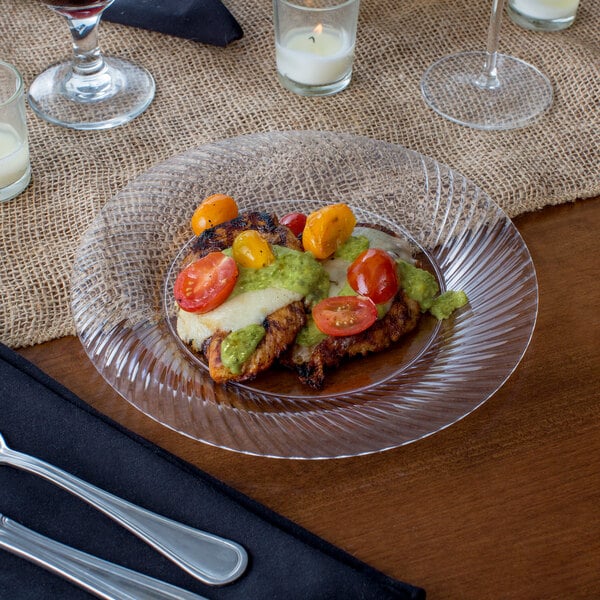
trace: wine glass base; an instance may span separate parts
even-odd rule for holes
[[[478,80],[483,72],[486,56],[486,52],[464,52],[445,57],[432,64],[425,72],[421,81],[421,91],[424,99],[430,108],[450,121],[476,129],[487,130],[506,130],[527,126],[537,119],[552,105],[553,99],[552,87],[547,77],[536,68],[520,59],[501,54],[497,54],[497,74],[499,85],[494,88],[488,88],[479,84]]]
[[[113,128],[128,122],[143,112],[153,100],[155,92],[155,81],[147,70],[126,60],[115,57],[104,57],[105,67],[100,85],[93,85],[88,88],[81,84],[88,76],[80,77],[77,89],[73,84],[72,62],[61,63],[51,67],[42,73],[32,82],[28,94],[28,100],[32,109],[39,117],[53,124],[79,130],[96,130]]]

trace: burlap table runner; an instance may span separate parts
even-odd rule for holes
[[[149,69],[157,81],[156,99],[146,113],[126,126],[104,132],[78,132],[52,126],[29,113],[33,183],[19,198],[0,205],[2,259],[0,263],[0,341],[17,348],[75,333],[68,303],[72,264],[81,236],[106,201],[147,168],[187,149],[224,138],[261,131],[310,129],[349,132],[397,143],[434,158],[463,173],[490,194],[510,216],[600,194],[600,3],[595,0],[582,0],[575,25],[563,32],[542,34],[525,31],[504,18],[500,50],[529,61],[548,75],[556,91],[553,108],[539,123],[524,129],[505,132],[481,132],[447,122],[425,106],[418,91],[421,74],[432,61],[451,52],[484,49],[490,6],[480,0],[363,0],[360,14],[353,84],[343,93],[327,98],[306,98],[293,95],[278,84],[275,72],[271,1],[227,0],[226,4],[244,29],[244,38],[224,49],[106,22],[100,26],[103,51],[135,60]],[[1,0],[0,58],[18,66],[28,85],[40,71],[69,54],[70,42],[64,21],[33,0]]]

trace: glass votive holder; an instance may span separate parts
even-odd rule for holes
[[[565,29],[570,26],[574,22],[579,4],[579,0],[508,0],[507,5],[507,11],[512,21],[524,28],[535,31],[556,31]]]
[[[286,89],[304,96],[323,96],[335,94],[345,89],[351,81],[360,0],[274,0],[274,20],[277,72],[279,81]]]
[[[15,67],[0,60],[0,201],[10,200],[22,192],[30,182],[31,176],[24,94],[24,85],[22,76]]]

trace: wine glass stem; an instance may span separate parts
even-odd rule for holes
[[[500,84],[497,74],[497,62],[499,37],[505,0],[493,0],[488,32],[485,63],[482,72],[476,80],[477,85],[483,88],[490,89],[496,89]]]
[[[98,27],[100,19],[100,13],[90,17],[79,19],[71,17],[67,17],[67,19],[73,42],[73,69],[77,72],[82,75],[92,74],[102,69],[104,61],[101,54],[98,42]]]
[[[70,96],[76,97],[78,101],[88,102],[101,100],[115,93],[115,84],[107,67],[99,47],[98,38],[98,30],[102,9],[93,14],[83,17],[77,17],[65,14],[72,37],[73,56],[71,73],[65,82],[65,89]]]

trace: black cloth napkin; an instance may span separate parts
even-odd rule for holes
[[[103,20],[155,31],[212,45],[223,47],[230,43],[243,37],[243,30],[227,8],[218,0],[114,0],[113,4],[106,9],[103,14]]]
[[[50,538],[213,599],[274,600],[346,600],[425,599],[424,590],[390,578],[216,479],[109,420],[12,350],[0,343],[0,431],[11,448],[36,456],[126,499],[153,511],[241,543],[249,553],[249,569],[239,580],[220,588],[206,586],[188,575],[127,531],[82,501],[41,478],[8,466],[0,466],[0,513]],[[15,600],[59,598],[65,600],[90,598],[87,592],[21,558],[0,549],[0,597]]]

